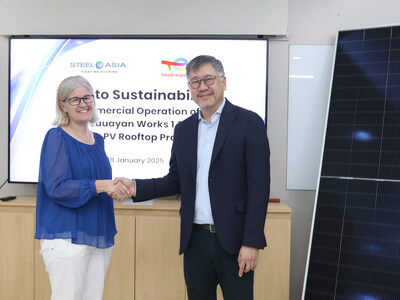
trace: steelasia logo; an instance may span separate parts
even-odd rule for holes
[[[161,62],[162,65],[166,65],[167,66],[169,71],[178,71],[175,73],[170,72],[166,73],[162,72],[161,75],[163,77],[186,77],[185,71],[187,63],[188,63],[186,59],[184,58],[178,58],[173,61],[163,60]]]
[[[80,68],[82,73],[117,73],[119,69],[125,68],[127,67],[125,63],[123,62],[105,62],[98,60],[100,61],[94,62],[70,62],[70,67],[73,68]]]

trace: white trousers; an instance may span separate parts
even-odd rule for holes
[[[49,276],[52,293],[51,300],[101,300],[103,296],[105,278],[110,262],[113,247],[104,249],[100,249],[90,246],[72,244],[70,239],[61,239],[47,240],[43,239],[41,242],[41,248],[40,252],[43,258]]]

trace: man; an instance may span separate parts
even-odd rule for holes
[[[254,270],[257,265],[259,249],[263,249],[266,245],[264,227],[269,195],[270,174],[269,155],[269,146],[264,123],[258,115],[230,103],[223,95],[226,88],[226,79],[221,62],[213,57],[203,55],[195,58],[186,65],[186,73],[192,97],[200,108],[199,114],[195,114],[178,124],[175,129],[171,155],[169,173],[163,178],[140,180],[133,181],[125,178],[117,178],[115,182],[123,182],[130,190],[136,202],[181,193],[181,221],[180,254],[184,253],[184,273],[189,300],[209,300],[216,299],[216,288],[219,283],[225,299],[253,299]],[[120,201],[118,194],[112,196]]]

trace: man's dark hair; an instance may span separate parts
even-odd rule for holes
[[[191,60],[186,66],[186,77],[188,78],[189,75],[191,71],[196,72],[199,68],[205,64],[209,63],[213,66],[216,71],[220,76],[224,76],[224,69],[222,64],[219,60],[212,56],[206,55],[200,55]]]

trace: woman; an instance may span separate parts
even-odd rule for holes
[[[49,130],[44,139],[41,153],[37,197],[36,220],[36,231],[35,238],[41,240],[41,253],[49,275],[52,292],[51,300],[66,299],[70,300],[103,299],[104,281],[109,264],[116,231],[112,198],[107,193],[122,193],[128,197],[128,189],[122,184],[113,185],[111,167],[104,149],[104,139],[98,134],[90,131],[88,123],[95,123],[98,118],[95,107],[93,88],[87,80],[80,76],[72,76],[63,80],[58,87],[56,105],[57,115],[53,125],[58,126]]]

